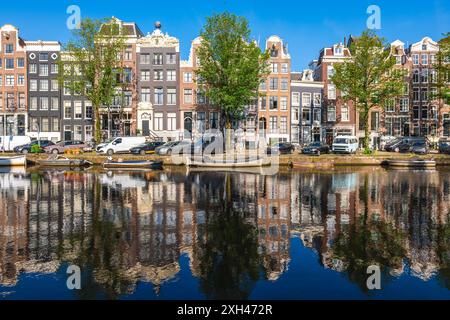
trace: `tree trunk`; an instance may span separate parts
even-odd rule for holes
[[[225,149],[226,151],[231,150],[232,146],[231,139],[231,123],[230,118],[227,114],[226,119],[225,129],[226,135],[226,147]]]
[[[95,127],[95,137],[96,143],[100,143],[101,141],[101,134],[100,117],[99,106],[97,105],[94,106],[95,112],[95,117],[94,121]]]
[[[369,135],[370,137],[369,128],[369,122],[368,124],[369,116],[369,109],[366,103],[364,110],[363,117],[365,135],[364,136],[363,146],[366,151],[369,147]]]

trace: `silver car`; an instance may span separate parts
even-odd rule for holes
[[[171,155],[173,147],[174,147],[180,143],[180,141],[170,141],[161,146],[156,148],[155,151],[156,154],[161,155]]]

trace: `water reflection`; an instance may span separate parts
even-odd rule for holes
[[[200,172],[188,173],[180,171],[123,173],[117,172],[95,173],[49,171],[29,173],[18,171],[0,173],[0,292],[17,287],[23,274],[55,275],[66,264],[77,264],[83,269],[82,290],[76,292],[76,298],[90,299],[99,298],[113,299],[135,293],[139,283],[150,283],[157,297],[161,289],[182,277],[181,256],[189,257],[188,271],[197,281],[195,290],[207,299],[246,299],[257,293],[261,282],[274,285],[282,282],[280,278],[299,279],[296,269],[289,266],[302,262],[303,257],[292,254],[293,239],[299,238],[303,246],[315,252],[322,269],[339,272],[366,294],[366,267],[372,264],[381,265],[384,284],[406,273],[423,282],[436,278],[442,288],[450,289],[450,172],[442,171],[386,171],[382,169],[365,169],[361,171],[324,173],[282,172],[275,176],[242,173]],[[175,294],[169,298],[181,297]]]

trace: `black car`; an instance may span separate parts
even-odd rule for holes
[[[44,152],[43,149],[44,148],[48,146],[54,145],[54,143],[52,141],[48,140],[34,140],[28,144],[20,146],[15,147],[13,151],[17,153],[21,153],[26,154],[30,152],[31,152],[32,146],[36,145],[40,145],[41,149],[41,152]]]
[[[330,149],[331,148],[327,145],[320,142],[313,142],[311,143],[302,149],[302,153],[305,154],[315,154],[319,155],[323,153],[329,153]]]
[[[278,154],[291,154],[295,151],[295,147],[292,143],[286,142],[281,142],[283,143],[278,143],[270,147],[268,147],[267,152],[269,154],[275,153]]]
[[[398,146],[399,152],[404,153],[427,154],[429,153],[429,149],[428,144],[424,141],[414,141],[412,142],[405,142]]]
[[[413,144],[418,143],[427,144],[427,148],[428,146],[428,142],[426,138],[422,137],[405,137],[401,138],[398,138],[389,143],[385,146],[385,150],[391,152],[409,152],[403,150],[407,150],[408,146],[412,146]]]
[[[164,142],[147,142],[138,146],[131,149],[130,148],[130,153],[135,154],[145,155],[146,154],[152,154],[156,152],[155,149],[160,146],[164,145]]]
[[[397,139],[392,140],[387,143],[384,148],[386,150],[384,151],[393,152],[398,152],[398,146],[402,143],[402,139],[401,138],[397,138]]]
[[[440,139],[438,145],[439,153],[446,154],[450,154],[450,139]]]

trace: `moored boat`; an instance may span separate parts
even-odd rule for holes
[[[3,156],[1,157],[0,158],[0,166],[26,166],[26,156],[17,156],[7,157]]]
[[[71,159],[63,156],[59,156],[53,157],[52,156],[47,159],[43,160],[38,160],[37,163],[42,166],[50,166],[50,167],[54,166],[69,167],[79,167],[92,166],[92,162],[82,159]]]
[[[186,158],[186,166],[202,167],[225,168],[232,168],[255,167],[260,167],[270,165],[271,161],[270,158],[239,158],[235,159],[219,158],[214,158],[206,156],[201,157],[193,158]]]
[[[408,168],[435,168],[436,166],[436,161],[432,159],[431,160],[419,159],[389,159],[385,162],[391,167]]]
[[[138,160],[127,160],[123,161],[123,160],[114,161],[110,159],[102,165],[104,166],[102,167],[109,169],[148,169],[157,170],[162,169],[163,162],[161,161]]]

